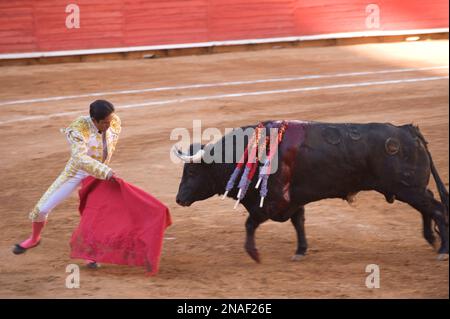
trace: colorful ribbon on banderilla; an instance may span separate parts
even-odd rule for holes
[[[238,185],[239,191],[237,197],[237,201],[234,207],[235,210],[247,194],[250,185],[258,169],[260,159],[265,159],[264,163],[259,169],[259,178],[255,188],[258,189],[261,185],[260,194],[261,197],[260,204],[261,209],[264,205],[264,201],[268,193],[268,180],[271,173],[273,159],[277,152],[279,144],[282,140],[287,127],[287,122],[277,122],[269,123],[266,128],[262,122],[257,126],[255,131],[233,173],[228,181],[223,199],[225,199],[228,194],[234,187],[239,176],[242,173],[240,181]],[[271,141],[271,135],[262,134],[265,129],[278,129],[277,137]]]

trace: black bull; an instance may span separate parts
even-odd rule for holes
[[[389,203],[393,203],[395,199],[407,203],[421,213],[423,224],[423,235],[428,243],[434,245],[436,240],[432,225],[434,220],[441,242],[438,252],[441,260],[448,258],[449,245],[448,240],[448,193],[435,168],[425,140],[418,128],[412,125],[395,126],[390,124],[373,123],[365,124],[344,124],[310,123],[305,126],[301,122],[291,121],[288,125],[284,138],[279,146],[278,155],[279,167],[276,173],[269,178],[268,188],[269,192],[263,208],[260,208],[259,191],[255,189],[255,181],[250,185],[249,190],[242,203],[249,213],[245,226],[246,230],[245,249],[254,260],[260,262],[254,239],[255,231],[259,225],[269,219],[280,222],[290,219],[297,233],[298,244],[294,260],[302,258],[307,249],[307,243],[304,226],[305,218],[304,206],[311,202],[329,198],[338,198],[349,200],[358,192],[373,190],[383,194]],[[235,167],[235,163],[190,163],[195,149],[199,145],[191,145],[189,154],[175,153],[186,162],[177,197],[177,203],[183,206],[189,206],[194,202],[225,193],[226,184]],[[222,143],[221,151],[225,150],[225,140],[241,133],[230,133],[215,144],[200,147],[213,154],[218,143]],[[432,172],[440,195],[440,201],[435,200],[433,194],[427,187]],[[237,200],[237,187],[227,195]],[[303,143],[299,142],[300,129],[305,133]],[[240,159],[239,153],[234,158]],[[245,137],[246,146],[249,140]]]

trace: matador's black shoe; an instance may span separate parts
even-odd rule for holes
[[[101,267],[102,266],[95,261],[87,261],[86,266],[87,268],[92,269],[97,269]]]
[[[20,246],[20,244],[15,244],[15,245],[12,250],[12,252],[16,255],[22,254],[26,252],[28,250],[37,247],[40,243],[40,241],[34,245],[28,248],[23,248],[25,247]]]

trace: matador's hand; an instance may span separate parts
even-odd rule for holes
[[[106,180],[113,181],[114,181],[114,177],[118,177],[117,176],[113,170],[110,170],[110,171],[107,176],[106,179]]]

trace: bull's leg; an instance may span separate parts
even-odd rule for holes
[[[266,220],[257,220],[250,215],[247,219],[245,226],[246,228],[246,238],[244,247],[249,256],[258,263],[260,263],[260,258],[259,253],[256,247],[255,240],[255,232],[257,228],[261,223],[265,221]]]
[[[432,222],[433,220],[431,215],[429,214],[425,214],[421,212],[423,221],[423,235],[426,240],[431,246],[437,250],[438,250],[438,247],[434,246],[436,245],[436,238],[433,231],[433,226]],[[433,198],[435,198],[434,197],[433,193],[429,190],[427,188],[426,193],[427,191],[426,197]]]
[[[304,217],[305,212],[304,207],[302,207],[292,215],[291,220],[292,223],[296,231],[297,235],[297,249],[295,254],[292,258],[293,261],[297,261],[301,260],[304,256],[307,250],[307,242],[304,225],[305,219],[305,215]]]
[[[424,229],[424,235],[428,242],[433,241],[433,237],[431,225],[431,220],[434,220],[438,228],[441,241],[441,245],[438,251],[439,255],[439,259],[448,259],[449,247],[449,242],[448,223],[445,216],[446,212],[444,206],[433,198],[432,193],[428,190],[420,191],[414,190],[410,190],[399,193],[397,197],[400,200],[407,203],[419,211],[423,215]]]
[[[434,235],[432,227],[432,219],[430,215],[428,214],[423,214],[422,212],[423,226],[423,235],[426,240],[432,247],[436,248],[435,246],[436,242],[436,238]]]

